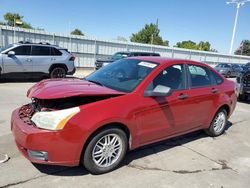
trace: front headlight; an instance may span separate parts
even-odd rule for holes
[[[80,112],[80,108],[78,107],[73,107],[75,108],[70,108],[68,109],[55,111],[45,112],[39,112],[35,113],[31,119],[36,125],[38,127],[43,129],[52,130],[59,130],[63,129],[66,124],[69,120],[69,119],[79,112]]]

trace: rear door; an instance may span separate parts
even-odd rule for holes
[[[53,61],[51,54],[51,48],[49,46],[33,45],[32,44],[31,56],[32,54],[33,67],[33,71],[35,72],[39,72],[48,73],[48,71]]]
[[[189,115],[188,119],[189,123],[189,129],[204,126],[208,118],[208,114],[210,114],[218,98],[220,92],[218,86],[214,85],[214,81],[211,70],[206,67],[197,65],[189,64],[188,63],[187,67],[189,78],[189,85],[190,89],[187,94],[188,95],[189,105]]]
[[[7,54],[8,52],[4,53],[2,57],[3,57],[4,73],[23,72],[32,72],[32,61],[30,56],[31,50],[31,46],[29,45],[23,45],[12,49],[9,51],[14,51],[15,53],[15,55],[9,56]]]

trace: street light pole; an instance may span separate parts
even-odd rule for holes
[[[233,47],[234,41],[236,30],[237,23],[238,19],[239,10],[241,6],[243,6],[246,2],[250,2],[250,0],[232,0],[229,2],[226,3],[229,4],[236,4],[237,6],[236,14],[234,24],[232,36],[231,41],[230,47],[229,54],[232,54]]]

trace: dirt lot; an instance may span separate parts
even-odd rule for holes
[[[0,187],[66,187],[225,187],[250,187],[250,103],[238,103],[236,110],[231,118],[226,131],[222,136],[215,138],[210,138],[200,131],[143,148],[128,153],[126,160],[123,166],[115,171],[104,175],[94,176],[85,171],[82,167],[73,167],[75,168],[40,165],[34,165],[24,158],[18,151],[15,145],[10,129],[10,117],[12,110],[21,105],[29,102],[25,95],[28,88],[34,84],[25,82],[17,83],[10,83],[0,83],[0,154],[7,153],[10,157],[9,161],[0,165]]]

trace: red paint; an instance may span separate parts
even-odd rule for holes
[[[123,92],[119,92],[105,87],[100,86],[90,82],[81,80],[79,79],[72,79],[68,78],[70,79],[60,79],[44,80],[36,84],[28,90],[27,95],[29,98],[50,99],[62,98],[74,96],[81,96],[100,95],[107,95],[124,94]]]
[[[24,156],[28,158],[26,149],[46,151],[49,153],[49,162],[29,160],[38,163],[55,164],[72,166],[78,165],[82,151],[87,140],[97,129],[111,123],[120,123],[127,127],[132,138],[131,150],[141,146],[196,130],[208,128],[212,119],[219,108],[226,104],[230,109],[229,117],[234,109],[236,104],[235,83],[224,78],[224,82],[219,85],[193,89],[188,89],[180,91],[174,91],[169,97],[161,97],[155,98],[143,96],[145,90],[148,85],[162,70],[171,65],[176,64],[186,64],[186,63],[208,67],[213,71],[209,66],[196,62],[188,60],[184,60],[168,59],[152,57],[139,58],[139,59],[157,62],[160,64],[133,92],[128,94],[109,89],[98,85],[77,79],[68,79],[48,80],[42,81],[33,86],[28,92],[28,97],[45,99],[58,98],[82,95],[80,96],[98,95],[121,94],[120,96],[80,106],[81,112],[70,119],[64,129],[59,131],[50,131],[44,130],[25,124],[18,116],[18,109],[13,112],[11,121],[12,129],[18,147]],[[180,94],[187,94],[188,98],[184,100],[177,99]],[[218,93],[212,93],[211,89],[218,89]]]

